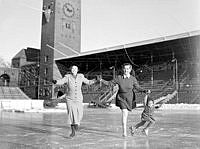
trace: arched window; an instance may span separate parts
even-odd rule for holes
[[[5,73],[1,75],[0,78],[1,83],[0,84],[3,86],[9,86],[10,80],[10,76],[7,74]]]

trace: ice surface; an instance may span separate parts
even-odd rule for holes
[[[167,149],[182,148],[189,149],[200,148],[200,110],[192,109],[183,110],[185,109],[174,110],[173,108],[165,109],[158,109],[155,113],[156,124],[150,128],[148,137],[140,133],[141,129],[133,136],[129,134],[126,138],[122,137],[121,120],[121,113],[119,109],[113,108],[104,109],[98,108],[84,108],[84,116],[80,128],[80,130],[73,139],[69,138],[70,128],[66,123],[66,112],[64,108],[62,109],[53,109],[40,112],[30,112],[21,113],[0,111],[0,148],[5,149],[19,148],[22,149],[33,149],[37,148],[46,149],[64,149],[68,148],[77,149],[77,148],[84,149],[126,149],[130,148],[143,149]],[[143,109],[136,109],[129,113],[127,126],[134,125],[140,121],[140,115]]]

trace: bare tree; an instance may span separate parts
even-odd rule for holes
[[[6,61],[2,58],[0,56],[0,67],[4,67],[9,68],[11,67],[11,63]]]

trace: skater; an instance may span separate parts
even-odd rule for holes
[[[127,136],[126,127],[127,129],[127,123],[128,111],[130,111],[134,108],[136,107],[135,96],[134,89],[139,90],[137,91],[145,93],[148,91],[140,87],[135,77],[136,76],[131,75],[132,67],[132,65],[128,63],[126,63],[122,65],[123,73],[122,75],[118,75],[115,79],[111,81],[107,81],[102,79],[99,80],[106,85],[113,84],[117,84],[118,86],[118,90],[116,98],[116,106],[117,106],[121,109],[122,115],[122,128],[123,132],[122,136],[125,137]]]
[[[169,94],[166,96],[164,96],[156,100],[154,100],[149,96],[150,92],[148,91],[145,96],[144,99],[144,109],[141,115],[141,122],[137,123],[133,128],[133,126],[129,127],[131,131],[132,136],[135,132],[136,132],[138,128],[146,124],[147,124],[145,128],[142,131],[144,134],[148,136],[149,129],[154,123],[155,125],[155,120],[153,116],[154,110],[161,107],[163,103],[164,104],[167,101],[174,97],[177,93],[177,91],[175,91],[171,94]],[[162,104],[156,105],[156,104],[160,102]]]
[[[66,94],[65,94],[61,97],[60,98],[64,97],[66,99],[67,115],[68,122],[71,126],[71,132],[70,137],[74,137],[75,135],[75,131],[77,131],[83,116],[83,104],[82,106],[83,99],[82,90],[81,92],[82,83],[84,83],[90,85],[95,83],[97,81],[95,80],[89,80],[86,78],[85,78],[83,74],[79,73],[78,72],[78,67],[77,65],[73,65],[71,68],[71,74],[69,74],[65,75],[62,79],[58,80],[53,80],[53,83],[59,85],[61,85],[66,84],[67,88],[66,90]]]

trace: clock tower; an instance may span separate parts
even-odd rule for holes
[[[76,55],[80,53],[81,31],[81,17],[80,19],[81,13],[81,7],[80,0],[56,0],[56,10],[57,10],[55,14],[55,47],[57,51],[54,55],[55,59],[64,58],[68,56]],[[60,52],[58,52],[59,49]]]
[[[43,0],[42,28],[41,41],[41,45],[40,68],[40,72],[39,77],[40,75],[39,84],[39,95],[41,99],[48,99],[52,97],[52,89],[51,82],[53,79],[57,79],[62,77],[61,73],[56,64],[55,60],[67,58],[71,56],[77,55],[80,53],[81,37],[81,0]]]

